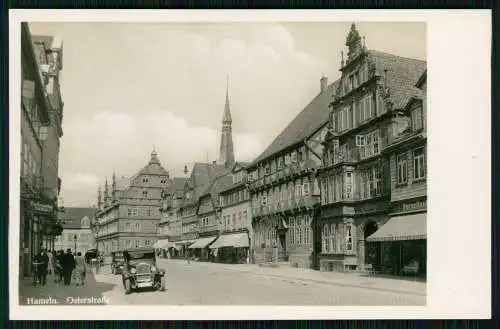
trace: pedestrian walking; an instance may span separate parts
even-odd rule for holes
[[[63,261],[64,255],[64,254],[62,250],[58,250],[58,251],[55,257],[55,276],[54,280],[57,284],[58,283],[62,282],[64,277],[63,265],[64,259]]]
[[[46,282],[47,271],[49,260],[49,259],[45,250],[46,249],[41,249],[41,250],[37,255],[35,258],[34,266],[36,267],[35,272],[36,282],[38,282],[42,285],[45,286]]]
[[[66,285],[70,285],[73,271],[75,268],[75,259],[72,253],[70,248],[68,248],[66,253],[64,254],[63,259],[63,266],[64,284]]]
[[[76,257],[75,258],[75,269],[76,285],[84,285],[86,270],[86,265],[85,260],[81,253],[82,252],[78,252]]]
[[[48,249],[47,255],[49,260],[48,263],[48,274],[52,275],[50,274],[54,273],[55,275],[54,266],[54,256],[53,251],[49,250]]]

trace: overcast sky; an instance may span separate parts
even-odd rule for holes
[[[60,35],[64,41],[63,68],[61,79],[62,96],[65,102],[59,174],[62,179],[62,196],[65,206],[91,206],[95,201],[98,183],[103,184],[106,177],[110,180],[113,170],[119,175],[131,176],[148,162],[154,144],[161,162],[171,175],[183,176],[184,164],[217,160],[220,140],[221,119],[225,101],[226,75],[228,76],[236,160],[251,161],[270,143],[319,91],[319,80],[323,74],[332,82],[339,77],[340,51],[345,49],[345,41],[351,22],[313,23],[219,23],[30,23],[32,34]],[[424,23],[377,23],[357,23],[360,34],[366,36],[366,47],[407,57],[426,60],[426,27]]]

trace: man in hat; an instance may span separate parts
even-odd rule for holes
[[[66,285],[70,285],[71,281],[72,273],[75,267],[75,259],[70,248],[68,248],[66,253],[64,254],[63,259],[63,266],[64,284]]]

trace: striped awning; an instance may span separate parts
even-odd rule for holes
[[[168,240],[169,239],[160,239],[162,240],[157,240],[153,246],[153,248],[160,249],[164,248],[168,248],[169,243]]]
[[[404,215],[390,218],[388,222],[384,224],[381,228],[371,235],[366,239],[368,242],[389,241],[396,241],[411,240],[426,239],[427,228],[426,219],[426,213],[417,213],[419,214]]]
[[[198,239],[198,240],[191,245],[190,244],[189,249],[193,249],[204,248],[211,243],[218,237],[215,236],[213,237],[206,237]]]
[[[248,234],[246,233],[236,233],[234,234],[230,234],[222,235],[209,247],[212,249],[220,248],[225,247],[232,247],[236,248],[249,247],[249,241]]]

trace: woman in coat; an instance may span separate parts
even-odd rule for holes
[[[76,285],[84,285],[85,278],[86,272],[86,264],[84,256],[82,256],[81,252],[78,252],[76,257],[75,258],[75,269],[76,281]]]

